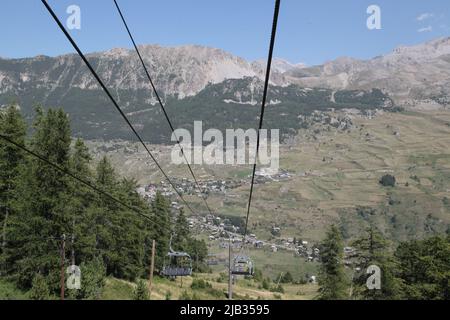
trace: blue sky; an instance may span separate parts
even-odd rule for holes
[[[293,62],[303,62],[310,65],[317,64],[343,56],[366,58],[389,52],[397,46],[415,44],[439,37],[450,36],[450,0],[444,0],[291,0],[282,0],[278,38],[275,55]],[[118,0],[138,43],[169,45],[198,44],[220,48],[250,60],[265,58],[267,54],[274,0],[134,0]],[[0,6],[0,26],[2,31],[0,45],[0,56],[9,58],[34,56],[40,54],[54,56],[59,54],[74,52],[39,0],[2,0]],[[116,47],[131,47],[112,0],[49,0],[59,17],[65,21],[69,15],[65,12],[69,5],[78,5],[81,9],[81,30],[70,31],[84,52],[99,51]],[[381,7],[382,30],[367,30],[367,6],[375,4]]]

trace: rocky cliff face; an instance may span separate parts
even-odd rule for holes
[[[267,124],[274,128],[284,126],[291,133],[303,125],[299,118],[316,110],[325,111],[331,109],[357,109],[361,110],[392,109],[394,105],[443,107],[450,104],[450,38],[437,40],[413,47],[401,47],[389,54],[365,61],[345,57],[317,66],[295,65],[280,59],[274,59],[268,101],[268,115]],[[197,46],[163,47],[155,45],[147,45],[140,48],[155,83],[168,109],[176,120],[177,125],[188,126],[195,120],[207,120],[212,127],[255,127],[261,98],[266,61],[250,62],[219,49]],[[52,107],[63,107],[71,116],[75,135],[91,138],[129,138],[129,131],[78,55],[65,55],[53,58],[44,56],[24,59],[0,59],[0,106],[14,102],[19,104],[27,117],[31,119],[33,106],[37,104]],[[156,143],[165,142],[171,136],[135,51],[125,49],[113,49],[105,52],[91,53],[87,57],[123,109],[132,120],[138,130],[147,133],[148,139]]]
[[[388,93],[399,103],[407,103],[414,100],[418,102],[428,99],[441,100],[450,94],[450,37],[410,47],[400,47],[388,54],[365,61],[344,57],[331,61],[319,66],[307,67],[303,65],[295,65],[281,59],[274,60],[271,80],[273,85],[284,86],[290,84],[295,84],[305,87],[313,87],[354,90],[368,90],[376,88]],[[241,79],[248,77],[264,78],[266,62],[262,60],[250,62],[219,49],[197,46],[162,47],[157,45],[140,46],[145,61],[159,90],[165,97],[172,96],[180,99],[197,94],[209,84],[216,84],[228,79]],[[24,91],[35,90],[45,90],[48,96],[58,89],[67,90],[75,88],[83,90],[98,89],[98,85],[86,68],[79,57],[75,55],[66,55],[53,58],[42,56],[33,58],[12,60],[0,59],[0,94],[18,94]],[[115,90],[132,90],[151,89],[134,51],[125,49],[113,49],[106,52],[89,54],[88,58],[109,87]],[[155,103],[153,93],[149,90],[148,101]]]
[[[319,87],[326,87],[336,89],[365,89],[378,88],[392,96],[398,104],[413,105],[429,102],[445,105],[449,105],[450,87],[450,38],[445,38],[410,47],[400,47],[388,54],[365,61],[344,57],[321,65],[309,68],[295,68],[288,71],[284,74],[288,81],[302,86]]]
[[[184,46],[167,48],[155,45],[140,46],[141,52],[159,90],[166,96],[175,96],[179,98],[195,95],[210,83],[216,84],[228,79],[241,79],[245,77],[254,77],[263,78],[265,67],[258,63],[251,63],[219,49],[197,46]],[[45,89],[49,95],[57,88],[91,90],[99,88],[95,80],[77,55],[65,55],[53,58],[42,56],[33,58],[12,60],[0,59],[0,94],[15,93],[31,89]],[[137,56],[134,51],[123,49],[113,49],[109,51],[90,54],[87,57],[107,86],[117,90],[130,90],[151,89]],[[273,83],[279,85],[285,83],[282,74],[275,70],[272,77]]]

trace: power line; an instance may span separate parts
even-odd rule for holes
[[[161,98],[151,77],[147,67],[144,61],[132,34],[129,28],[125,18],[119,6],[118,1],[114,0],[114,3],[130,38],[132,42],[136,52],[145,71],[147,77],[160,106],[169,125],[173,135],[174,135],[179,146],[182,154],[192,176],[198,189],[202,193],[202,198],[210,214],[213,214],[206,200],[206,198],[200,186],[191,166],[186,156],[183,148],[180,143],[178,136],[177,136],[173,125],[167,113]]]
[[[145,149],[150,157],[153,161],[177,194],[190,211],[195,215],[194,211],[184,198],[181,193],[162,168],[161,166],[146,145],[143,140],[120,107],[89,62],[85,56],[76,43],[65,28],[55,13],[46,0],[40,0],[44,5],[59,27],[69,41],[82,59],[94,77],[100,85],[107,95],[115,107],[119,112],[130,128],[139,141]]]
[[[278,20],[280,5],[281,0],[276,0],[275,5],[275,9],[272,28],[271,37],[267,67],[264,87],[263,96],[260,119],[257,138],[257,144],[252,176],[250,192],[247,210],[245,229],[244,236],[244,242],[247,235],[248,229],[249,215],[250,215],[252,200],[255,179],[257,163],[258,156],[260,145],[260,135],[263,125],[264,116],[265,110],[268,91],[273,54],[275,43]]]
[[[51,241],[60,240],[63,238],[61,237],[56,237],[52,236],[44,237],[36,236],[38,237],[32,237],[22,238],[19,240],[8,240],[8,246],[12,245],[11,244],[11,243],[15,243],[15,244],[19,243],[40,242],[47,242]]]
[[[79,177],[72,173],[68,170],[54,163],[24,146],[14,141],[8,137],[0,134],[0,138],[33,156],[34,157],[44,162],[55,169],[67,175],[95,191],[100,194],[121,205],[126,208],[136,213],[145,218],[151,222],[157,225],[157,222],[147,215],[142,213],[140,209],[133,207],[118,199],[112,195],[106,192],[95,186],[89,182]],[[165,228],[171,232],[171,230],[166,224]]]
[[[9,240],[7,246],[9,249],[13,248],[22,248],[31,243],[48,243],[51,241],[59,241],[64,240],[62,236],[58,237],[35,237],[25,238],[18,240]],[[98,247],[94,244],[80,244],[78,240],[78,243],[74,244],[70,243],[69,246],[70,248],[83,249],[90,249],[94,251],[101,251],[104,249]],[[113,244],[111,247],[114,249],[123,249],[128,250],[134,248],[131,246],[118,246]],[[72,235],[65,234],[67,238]],[[19,243],[22,246],[18,246]]]

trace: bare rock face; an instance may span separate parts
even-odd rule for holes
[[[344,57],[324,64],[324,65],[307,68],[294,68],[284,73],[287,81],[306,87],[325,87],[335,89],[364,90],[376,88],[388,93],[398,104],[407,105],[416,105],[433,101],[438,104],[447,105],[450,94],[450,38],[445,38],[410,47],[400,47],[388,54],[365,61]]]
[[[436,40],[413,47],[400,47],[389,54],[366,61],[343,57],[319,66],[296,65],[281,59],[274,59],[268,98],[266,123],[268,127],[285,128],[283,135],[288,136],[304,124],[302,118],[317,111],[357,109],[363,112],[374,112],[378,110],[398,111],[402,107],[431,110],[450,106],[450,38]],[[267,62],[263,60],[250,62],[219,49],[197,46],[162,47],[157,45],[144,45],[140,49],[157,88],[170,113],[177,119],[179,127],[191,124],[201,116],[211,128],[239,127],[250,128],[255,126],[257,110],[261,100]],[[0,108],[14,102],[20,105],[27,119],[31,120],[33,116],[33,105],[40,104],[47,107],[62,107],[71,117],[74,134],[86,138],[129,139],[129,130],[117,113],[113,111],[111,104],[81,59],[75,54],[53,57],[39,56],[25,59],[0,59]],[[86,55],[88,59],[119,104],[138,130],[154,143],[166,143],[170,133],[135,51],[121,48]]]
[[[257,63],[252,63],[219,49],[198,46],[163,47],[156,45],[146,45],[140,47],[141,52],[157,87],[163,95],[181,98],[195,95],[209,84],[216,84],[228,79],[241,79],[248,77],[264,78],[265,67]],[[10,91],[17,92],[30,85],[36,88],[44,88],[51,93],[54,89],[67,87],[91,90],[98,89],[98,84],[89,72],[80,58],[76,55],[65,55],[53,58],[42,56],[26,59],[0,59],[0,94]],[[119,90],[128,90],[151,89],[136,53],[132,50],[122,49],[113,49],[109,51],[89,54],[87,57],[107,86]],[[279,85],[284,83],[283,77],[279,71],[275,70],[272,75],[273,83]]]
[[[156,45],[140,46],[140,51],[158,90],[175,125],[180,127],[190,125],[200,118],[210,121],[205,124],[215,128],[238,126],[254,128],[256,121],[256,105],[261,103],[266,63],[250,62],[219,49],[198,46],[163,47]],[[95,138],[110,139],[130,139],[129,129],[111,104],[105,94],[80,57],[74,54],[52,57],[42,56],[24,59],[0,59],[0,107],[14,102],[20,104],[27,119],[31,120],[34,114],[33,106],[40,104],[46,107],[62,107],[70,116],[74,135],[89,139]],[[135,51],[117,48],[108,51],[88,54],[87,58],[136,129],[149,141],[156,143],[170,143],[170,131]],[[281,110],[274,109],[274,123],[278,117],[286,117],[287,111],[282,110],[283,101],[290,112],[296,115],[303,110],[303,105],[314,106],[299,88],[290,88],[281,72],[295,67],[287,62],[275,59],[273,72],[271,74],[271,95],[268,105],[277,107]],[[310,94],[323,102],[319,107],[327,107],[331,93],[313,92]],[[294,119],[288,127],[296,127],[300,124]],[[374,107],[380,106],[377,100]]]
[[[308,67],[301,64],[296,65],[281,59],[274,59],[271,77],[271,85],[282,86],[293,84],[308,88],[326,88],[340,90],[364,90],[379,89],[392,97],[397,104],[404,105],[434,104],[441,105],[448,105],[450,98],[450,38],[444,38],[411,47],[400,47],[388,54],[364,61],[346,57],[342,57],[318,66]],[[174,47],[163,47],[156,45],[147,45],[139,47],[158,89],[165,98],[169,96],[181,99],[197,94],[209,84],[217,84],[230,79],[243,79],[249,77],[263,79],[265,75],[266,61],[262,60],[250,62],[219,49],[194,45]],[[65,55],[53,58],[42,56],[26,59],[0,59],[0,94],[12,93],[17,94],[25,90],[46,90],[48,96],[57,91],[77,88],[81,90],[98,90],[98,85],[79,57],[75,55]],[[150,87],[135,52],[127,49],[113,49],[109,51],[89,54],[88,58],[108,87],[118,90],[148,90]],[[156,100],[150,89],[147,101],[153,104]]]

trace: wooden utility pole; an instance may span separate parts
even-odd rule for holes
[[[2,249],[4,250],[6,246],[6,242],[7,238],[6,234],[7,232],[7,226],[9,218],[9,197],[7,197],[5,205],[5,214],[3,226],[2,235]],[[8,182],[7,189],[7,195],[11,187]],[[11,181],[10,177],[9,175],[7,181]]]
[[[3,250],[6,246],[6,235],[7,225],[9,217],[9,211],[8,204],[6,204],[5,209],[5,216],[3,225],[2,238],[2,248]]]
[[[75,251],[74,247],[75,243],[75,236],[76,235],[72,234],[71,239],[71,265],[74,266],[75,264]]]
[[[231,235],[229,238],[229,275],[228,292],[228,296],[229,300],[232,300],[232,281],[233,283],[232,274],[232,250]]]
[[[285,273],[281,272],[277,283],[277,287],[278,287],[284,274]]]
[[[156,243],[154,239],[152,242],[151,265],[150,266],[149,284],[149,297],[151,297],[152,288],[154,269],[154,263],[155,257]]]
[[[60,296],[60,300],[62,300],[63,301],[65,297],[65,265],[65,242],[66,238],[65,234],[63,234],[61,240],[62,240],[61,247],[61,265],[60,284],[61,291]]]
[[[9,209],[8,207],[9,203],[6,203],[5,210],[5,215],[3,224],[2,235],[2,240],[1,247],[3,251],[5,250],[7,237],[6,234],[7,225],[9,217]],[[5,268],[6,270],[5,264],[2,263],[0,266],[0,277]],[[1,210],[1,206],[0,208]]]

